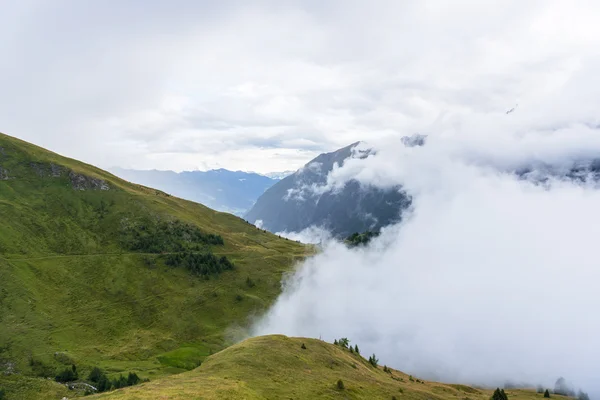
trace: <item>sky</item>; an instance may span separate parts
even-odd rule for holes
[[[126,168],[186,170],[222,168],[267,172],[297,169],[320,153],[331,151],[359,140],[370,141],[452,128],[468,117],[502,113],[518,104],[514,114],[543,120],[536,106],[550,99],[555,102],[551,117],[559,125],[573,116],[589,118],[598,89],[597,65],[600,34],[598,2],[581,0],[576,6],[566,1],[430,1],[422,2],[387,0],[273,1],[106,1],[100,2],[24,0],[19,2],[0,0],[0,131],[104,168],[117,166]]]

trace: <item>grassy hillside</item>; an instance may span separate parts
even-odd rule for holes
[[[25,398],[25,391],[14,397],[19,382],[28,387],[36,386],[22,377],[49,377],[75,363],[83,376],[94,366],[100,366],[112,375],[130,371],[149,379],[194,368],[207,356],[222,349],[236,339],[248,324],[250,316],[265,309],[280,292],[280,276],[307,253],[304,246],[262,231],[234,216],[214,211],[198,204],[178,199],[156,190],[128,183],[92,166],[69,159],[0,133],[0,389],[5,388],[8,398]],[[234,264],[233,270],[212,270],[201,264],[203,273],[193,273],[186,263],[199,254],[225,258]],[[183,254],[183,262],[167,266],[168,257]],[[221,236],[224,244],[209,244],[208,235]]]
[[[491,390],[478,389],[462,385],[454,385],[425,381],[392,369],[386,372],[382,366],[374,367],[363,358],[343,348],[315,339],[295,338],[277,335],[252,338],[228,348],[208,358],[199,368],[185,373],[110,393],[94,396],[89,399],[116,400],[137,400],[158,399],[181,400],[201,399],[205,400],[220,399],[386,399],[442,400],[446,399],[475,400],[489,400],[492,394]],[[543,395],[531,390],[506,390],[510,400],[542,400]],[[337,383],[341,379],[345,389],[339,389]],[[563,397],[552,395],[556,400]]]

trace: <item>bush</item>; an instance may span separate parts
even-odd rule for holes
[[[302,350],[303,349],[306,350],[307,349],[304,343],[301,345]]]
[[[44,364],[42,361],[31,358],[29,361],[29,364],[35,376],[46,378],[48,377],[52,377],[56,375],[56,371],[54,367],[50,365]]]
[[[551,397],[548,389],[546,389],[544,393],[544,398],[549,398]]]
[[[388,368],[387,365],[384,365],[383,371],[387,373],[391,373],[391,369]]]
[[[75,381],[79,378],[78,377],[77,371],[75,365],[71,365],[73,366],[64,370],[58,374],[55,378],[56,381],[61,383],[65,383]]]
[[[346,389],[345,388],[343,381],[341,379],[337,381],[337,388],[340,390]]]

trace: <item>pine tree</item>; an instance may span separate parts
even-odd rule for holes
[[[333,343],[334,345],[338,345],[338,342],[336,338]]]
[[[508,400],[508,397],[504,391],[504,389],[501,389],[497,388],[494,392],[492,396],[492,400]]]
[[[550,394],[548,389],[546,389],[544,393],[544,398],[550,398]]]
[[[370,357],[369,358],[369,362],[372,366],[377,367],[379,360],[377,359],[375,354],[374,354]]]
[[[359,349],[357,345],[355,345],[355,350],[354,348],[355,352],[355,353],[360,354],[360,353]]]

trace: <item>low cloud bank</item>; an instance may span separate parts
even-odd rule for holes
[[[332,237],[331,233],[322,227],[311,226],[298,232],[289,232],[285,231],[275,233],[278,235],[289,239],[298,241],[302,243],[311,244],[318,244],[323,243],[329,241]]]
[[[557,378],[563,376],[596,397],[600,392],[596,362],[600,357],[597,281],[600,277],[597,240],[600,236],[600,193],[595,184],[569,180],[557,175],[541,184],[519,178],[513,171],[525,165],[538,169],[539,165],[568,166],[576,161],[600,155],[600,131],[580,125],[546,131],[537,129],[528,134],[503,135],[505,125],[494,128],[484,141],[474,134],[481,125],[477,120],[462,134],[432,135],[424,147],[407,148],[398,141],[380,143],[375,154],[365,159],[352,159],[329,175],[328,185],[334,187],[352,179],[384,188],[400,184],[413,196],[413,206],[400,225],[388,227],[369,247],[352,249],[330,240],[320,254],[308,260],[286,284],[285,290],[271,310],[256,326],[254,334],[281,333],[288,335],[318,337],[331,341],[338,337],[348,337],[366,353],[375,352],[382,362],[421,377],[477,384],[500,385],[507,381],[542,384],[552,389]]]

